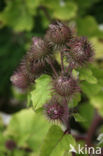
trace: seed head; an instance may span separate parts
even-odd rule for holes
[[[45,37],[46,41],[48,41],[51,47],[55,47],[58,48],[64,45],[67,41],[71,39],[71,37],[72,37],[70,28],[65,25],[61,22],[59,21],[54,22],[56,23],[50,24],[50,25]]]
[[[59,77],[55,80],[53,81],[53,85],[55,92],[56,92],[61,96],[65,96],[70,97],[71,96],[75,93],[79,91],[79,87],[77,81],[71,76],[69,77],[65,76],[61,76]]]
[[[93,50],[90,44],[86,38],[84,37],[78,37],[71,40],[71,41],[67,43],[67,47],[68,47],[65,52],[65,56],[66,55],[69,62],[73,62],[71,63],[74,64],[76,66],[80,66],[84,64],[86,64],[86,63],[91,61],[94,54]]]

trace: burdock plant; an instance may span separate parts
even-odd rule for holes
[[[51,121],[59,121],[64,125],[66,129],[65,130],[66,133],[70,133],[70,124],[69,120],[71,114],[69,106],[69,101],[75,94],[81,90],[79,86],[79,79],[73,75],[73,69],[79,68],[82,66],[86,66],[86,64],[92,60],[94,52],[92,47],[87,38],[83,37],[79,37],[72,33],[71,29],[66,25],[60,21],[56,21],[50,25],[43,39],[35,37],[33,37],[32,42],[31,48],[23,59],[19,67],[16,71],[11,78],[12,83],[17,87],[23,90],[25,90],[29,88],[41,74],[45,73],[51,76],[52,80],[51,82],[52,86],[53,95],[51,99],[47,101],[44,105],[44,113],[48,118]],[[60,56],[60,62],[59,64],[56,60],[55,53],[57,53],[57,57]]]

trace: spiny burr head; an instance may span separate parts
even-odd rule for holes
[[[50,120],[61,120],[64,115],[64,107],[60,104],[62,103],[60,103],[54,98],[53,98],[43,107],[45,108],[45,112],[47,116]]]
[[[40,59],[44,59],[50,55],[52,55],[52,49],[51,49],[46,41],[42,39],[37,37],[33,37],[32,41],[32,45],[30,50],[30,54],[34,59],[35,60]]]
[[[80,66],[84,64],[86,64],[86,63],[91,61],[94,54],[93,48],[92,47],[88,40],[84,37],[77,37],[71,40],[71,41],[66,44],[67,45],[67,49],[65,50],[65,54],[67,58],[68,61],[74,63],[76,67],[77,66]]]
[[[52,48],[54,46],[58,48],[59,47],[63,46],[67,41],[71,39],[71,37],[72,37],[70,28],[61,22],[59,21],[57,21],[51,24],[50,25],[48,30],[45,36],[46,41],[48,41],[48,42],[51,46]]]
[[[73,78],[74,77],[69,76],[71,77],[63,76],[58,77],[56,80],[53,81],[53,87],[55,88],[53,88],[55,91],[57,93],[61,96],[65,96],[69,97],[73,95],[75,93],[79,91],[79,87],[77,82],[78,81]]]

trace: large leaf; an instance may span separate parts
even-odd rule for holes
[[[76,122],[86,122],[86,119],[82,117],[79,113],[74,113],[73,116]]]
[[[1,14],[0,18],[4,25],[6,25],[10,26],[16,31],[21,31],[26,30],[28,31],[32,29],[33,25],[33,18],[32,14],[33,16],[36,12],[36,10],[35,10],[39,3],[39,0],[35,0],[35,4],[33,0],[28,0],[30,1],[26,0],[23,1],[19,0],[14,0],[12,1],[7,1],[7,5],[4,10]]]
[[[74,2],[66,1],[54,0],[56,1],[51,0],[47,1],[49,0],[42,0],[44,5],[48,8],[50,8],[48,9],[52,12],[50,12],[53,17],[53,18],[63,20],[68,20],[76,16],[77,10],[77,6]]]
[[[87,68],[80,68],[79,71],[79,76],[80,80],[85,80],[90,83],[93,84],[97,83],[97,81],[96,76],[95,78],[91,70]]]
[[[94,96],[97,94],[98,94],[98,93],[101,89],[102,87],[98,84],[91,84],[86,81],[81,83],[81,88],[84,93],[89,97]]]
[[[70,147],[70,143],[71,144],[75,147],[76,144],[74,139],[71,135],[67,134],[66,136],[66,134],[64,135],[63,131],[57,126],[52,126],[49,130],[49,131],[44,141],[44,145],[43,143],[40,153],[40,156],[63,156],[67,150],[69,152]],[[70,156],[71,154],[70,152],[69,155]]]
[[[97,37],[92,37],[94,38],[90,38],[92,39],[90,40],[92,44],[93,46],[94,44],[95,52],[95,58],[98,59],[103,59],[103,42],[98,39]]]
[[[76,17],[77,7],[75,4],[75,3],[70,2],[66,3],[65,2],[58,5],[55,5],[53,13],[53,16],[58,19],[65,20],[67,20],[73,18],[75,15]]]
[[[88,16],[84,18],[78,18],[77,21],[77,26],[78,34],[84,36],[92,37],[97,36],[95,37],[99,36],[97,37],[103,37],[103,31],[100,31],[95,19],[91,16]]]
[[[68,104],[68,107],[71,108],[76,107],[80,101],[81,99],[81,95],[82,94],[78,93],[74,95],[70,100]]]
[[[47,75],[43,75],[37,79],[36,82],[35,88],[31,93],[31,98],[33,105],[34,108],[37,109],[41,107],[43,106],[41,105],[44,105],[51,97],[52,92],[51,87],[51,77]]]
[[[101,113],[99,114],[103,116],[103,91],[99,92],[96,96],[92,97],[91,97],[90,101],[93,106],[97,109],[98,109],[98,112]]]
[[[102,68],[98,67],[97,65],[91,64],[92,65],[88,67],[92,70],[93,75],[97,78],[98,82],[98,84],[100,84],[102,88],[103,84],[103,72]]]
[[[81,122],[81,124],[84,128],[88,129],[89,128],[94,116],[94,107],[88,102],[89,103],[85,102],[87,103],[82,103],[79,107],[78,109],[79,111],[80,116],[84,117],[82,118],[85,119],[86,122]]]
[[[47,132],[50,125],[46,119],[45,119],[44,115],[42,115],[39,113],[36,114],[32,109],[28,109],[28,110],[25,109],[23,110],[18,113],[14,114],[7,129],[6,134],[7,136],[11,137],[16,141],[19,146],[26,146],[24,145],[29,146],[36,151],[38,150]]]

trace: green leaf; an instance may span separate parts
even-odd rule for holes
[[[53,17],[59,19],[63,20],[67,20],[73,18],[75,15],[76,17],[77,7],[75,4],[75,3],[70,2],[66,3],[64,2],[63,4],[59,4],[54,6]]]
[[[96,76],[95,78],[91,70],[87,68],[80,68],[79,71],[79,76],[80,80],[85,80],[90,83],[92,84],[96,84],[97,82]]]
[[[65,151],[69,151],[70,147],[69,146],[71,143],[74,147],[76,144],[74,138],[70,135],[68,134],[66,135],[65,136],[63,132],[59,127],[54,125],[55,126],[52,126],[49,130],[47,135],[44,141],[44,145],[43,143],[40,153],[40,156],[63,156],[65,153]]]
[[[17,150],[16,148],[13,152],[13,156],[21,156],[26,155],[26,152],[22,150]]]
[[[27,107],[33,106],[32,105],[32,103],[30,91],[27,95]]]
[[[81,122],[81,124],[84,128],[88,129],[89,128],[94,116],[94,111],[95,113],[94,108],[91,104],[86,102],[87,103],[81,103],[83,104],[79,105],[79,108],[78,108],[80,116],[81,116],[87,121],[85,122]]]
[[[81,82],[80,86],[81,86],[82,91],[89,97],[95,96],[97,93],[98,95],[98,93],[101,89],[102,87],[98,84],[91,84],[86,81],[85,82]]]
[[[24,1],[18,0],[14,0],[12,1],[7,1],[7,5],[4,10],[1,14],[0,18],[2,22],[6,25],[10,26],[16,31],[23,31],[25,30],[30,31],[32,29],[34,21],[33,23],[33,15],[35,15],[36,11],[36,7],[38,6],[39,2],[39,0],[35,0],[35,4],[33,0],[22,0]]]
[[[102,41],[99,40],[99,38],[95,37],[91,38],[90,40],[93,46],[94,44],[95,46],[95,58],[98,59],[103,59],[103,45]]]
[[[71,98],[68,104],[69,108],[72,108],[77,106],[81,99],[81,95],[82,94],[78,93],[74,95],[72,99]]]
[[[84,18],[78,18],[76,22],[77,22],[77,26],[78,34],[84,36],[93,37],[95,37],[93,36],[98,37],[96,36],[101,37],[103,38],[103,31],[100,31],[97,23],[95,19],[91,16],[87,16]]]
[[[32,109],[28,109],[28,110],[25,109],[21,111],[13,115],[13,116],[7,129],[5,134],[9,137],[11,137],[17,142],[18,146],[31,146],[29,147],[35,150],[35,151],[39,150],[39,148],[50,126],[50,125],[44,116],[45,115],[43,115],[39,113],[36,114]]]
[[[37,109],[41,107],[43,106],[41,105],[44,105],[51,97],[52,92],[51,87],[52,89],[51,82],[51,77],[47,75],[43,75],[37,79],[36,82],[35,88],[31,93],[31,98],[33,105],[34,108]]]
[[[100,92],[96,95],[93,97],[91,97],[90,101],[93,106],[97,109],[98,109],[98,111],[102,117],[103,115],[103,91]]]
[[[98,85],[99,83],[102,87],[103,85],[103,72],[102,68],[98,67],[97,65],[91,64],[92,65],[88,67],[92,70],[93,75],[98,79]]]
[[[86,122],[86,118],[85,120],[79,113],[74,113],[73,116],[75,119],[75,121],[80,122]]]

